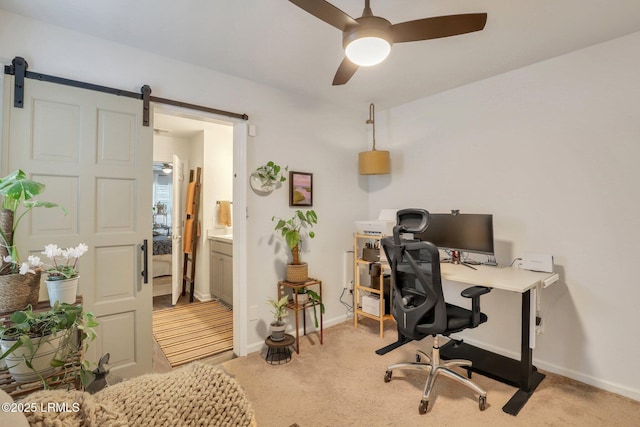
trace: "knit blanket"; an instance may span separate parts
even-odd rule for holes
[[[192,363],[165,374],[149,374],[133,378],[108,387],[93,395],[79,391],[44,391],[33,393],[22,400],[26,403],[33,403],[32,408],[50,408],[46,410],[25,413],[31,426],[55,427],[60,426],[93,426],[97,427],[108,426],[116,427],[135,426],[155,427],[164,426],[254,426],[253,412],[243,390],[234,379],[214,366],[201,363]],[[49,410],[57,405],[61,411]]]

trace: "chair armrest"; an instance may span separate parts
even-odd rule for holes
[[[477,327],[480,323],[480,296],[489,293],[492,289],[487,287],[481,286],[474,286],[469,288],[465,289],[461,292],[461,296],[467,298],[471,298],[472,302],[472,327]]]
[[[490,292],[491,288],[486,287],[482,286],[474,286],[469,288],[465,289],[461,292],[461,296],[468,298],[479,297],[479,296]]]

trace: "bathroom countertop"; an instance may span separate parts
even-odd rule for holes
[[[231,234],[223,234],[219,235],[209,235],[208,238],[210,240],[217,240],[219,241],[232,243],[233,241],[233,235]]]

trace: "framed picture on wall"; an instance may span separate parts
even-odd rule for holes
[[[313,189],[312,185],[313,177],[311,173],[289,171],[289,192],[290,206],[307,206],[311,207],[313,204]]]

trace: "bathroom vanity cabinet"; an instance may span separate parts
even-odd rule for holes
[[[224,236],[217,237],[215,236],[210,239],[211,252],[210,250],[210,279],[212,296],[232,308],[233,300],[233,259],[232,257],[233,243],[232,239]]]

